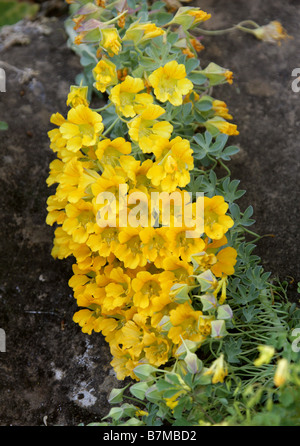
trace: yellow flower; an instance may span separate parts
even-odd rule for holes
[[[215,113],[215,115],[219,116],[225,119],[233,119],[232,114],[231,116],[228,112],[228,108],[225,102],[223,101],[217,100],[213,100],[212,105],[212,107]]]
[[[112,344],[110,346],[111,353],[113,357],[111,364],[115,371],[118,380],[123,380],[127,377],[131,377],[133,379],[137,379],[134,373],[134,369],[139,363],[138,359],[132,358],[130,354],[126,348],[122,348],[118,345]]]
[[[137,113],[141,112],[144,108],[153,102],[153,98],[150,94],[144,93],[138,93],[145,88],[144,81],[140,78],[134,78],[128,75],[123,82],[120,83],[113,87],[110,94],[110,99],[115,105],[118,111],[119,111],[126,117],[134,117]]]
[[[194,58],[197,56],[187,47],[182,49],[182,53],[186,55],[188,59],[190,58]]]
[[[276,387],[280,387],[281,386],[287,381],[289,374],[289,365],[288,361],[284,358],[283,358],[278,361],[278,362],[274,377],[274,383]]]
[[[226,364],[224,360],[224,356],[222,353],[219,358],[215,360],[206,372],[204,372],[204,375],[213,375],[212,380],[212,384],[220,383],[224,383],[224,378],[227,376],[228,372]]]
[[[158,105],[150,104],[141,114],[128,123],[129,131],[129,135],[133,141],[138,142],[141,149],[144,153],[150,153],[154,151],[157,143],[161,138],[169,139],[173,130],[173,126],[166,121],[156,121],[160,116],[165,113],[164,109]]]
[[[103,300],[102,307],[104,313],[108,313],[114,310],[114,312],[126,307],[126,305],[130,305],[132,295],[131,280],[130,276],[125,273],[123,267],[119,267],[115,268],[112,268],[109,274],[109,283],[105,287],[105,296]]]
[[[56,195],[59,200],[67,199],[70,203],[75,203],[85,196],[85,191],[80,182],[81,177],[84,171],[84,164],[76,159],[78,158],[74,158],[64,164],[63,170],[59,178],[59,184],[56,190]]]
[[[99,45],[107,51],[110,57],[112,57],[120,53],[122,46],[121,44],[122,42],[118,32],[116,28],[104,28],[106,29],[101,29],[101,32],[102,38]]]
[[[193,89],[193,85],[191,81],[186,78],[186,72],[184,64],[178,64],[175,60],[169,62],[164,66],[159,68],[152,73],[149,77],[149,81],[150,85],[154,88],[154,93],[158,100],[162,102],[169,101],[172,105],[177,106],[181,105],[183,102],[183,96],[187,95]]]
[[[89,103],[87,99],[88,88],[87,86],[81,87],[75,86],[71,86],[70,88],[70,92],[68,95],[66,105],[67,103],[67,106],[75,107],[81,104],[83,104],[83,105],[88,107]]]
[[[186,12],[195,19],[194,20],[193,25],[206,21],[211,18],[211,14],[206,13],[206,12],[201,10],[198,8],[196,9],[190,9],[190,10]]]
[[[67,234],[72,235],[73,240],[77,243],[84,243],[87,241],[89,234],[94,232],[95,217],[92,203],[81,200],[74,204],[70,203],[66,205],[66,218],[63,224],[63,229]]]
[[[193,161],[192,150],[190,147],[189,141],[178,136],[171,140],[163,139],[158,142],[154,152],[157,160],[149,170],[147,176],[155,187],[160,186],[163,191],[170,192],[175,191],[177,187],[184,187],[189,183],[190,179],[189,169],[190,171],[193,167]]]
[[[210,130],[211,128],[219,130],[222,133],[229,135],[239,135],[239,131],[237,129],[237,125],[229,123],[222,118],[219,118],[216,116],[212,118],[207,120],[204,124],[207,129]]]
[[[202,334],[199,330],[199,322],[203,312],[194,310],[188,302],[183,303],[185,304],[179,304],[175,309],[170,311],[170,321],[172,325],[168,333],[168,336],[172,341],[176,345],[182,342],[182,338],[187,339],[196,342],[201,342],[204,340],[204,336]]]
[[[222,277],[224,273],[224,275],[232,275],[234,272],[234,265],[236,264],[237,252],[234,248],[230,247],[226,247],[220,251],[216,256],[216,263],[212,265],[210,269],[211,269],[212,273],[217,277]]]
[[[252,30],[252,33],[260,40],[261,40],[272,43],[276,43],[281,44],[281,40],[289,38],[291,38],[292,37],[288,35],[286,31],[282,26],[280,22],[276,21],[273,21],[268,24],[257,28]]]
[[[159,367],[167,362],[170,356],[171,352],[171,344],[169,340],[158,335],[158,333],[146,333],[143,338],[144,347],[145,355],[150,364],[156,367]]]
[[[185,393],[185,391],[181,390],[174,394],[172,397],[168,398],[164,398],[164,402],[165,401],[167,406],[172,410],[178,405],[179,401],[179,399],[177,398],[181,397],[179,396]]]
[[[211,14],[209,14],[203,11],[199,8],[181,7],[180,7],[174,17],[170,23],[175,23],[179,25],[182,25],[184,29],[192,28],[193,27],[197,25],[198,23],[203,22],[207,20],[211,17]]]
[[[207,236],[214,240],[220,240],[228,230],[228,229],[232,227],[234,223],[230,216],[225,215],[228,209],[228,204],[224,200],[223,196],[215,196],[211,198],[204,196],[204,231]]]
[[[157,274],[152,274],[147,271],[140,271],[137,275],[132,282],[132,287],[135,293],[133,297],[133,301],[135,306],[139,308],[143,309],[148,308],[151,302],[156,311],[160,311],[167,303],[170,303],[169,292],[173,282],[173,274],[165,271],[161,273]]]
[[[165,34],[165,31],[161,28],[157,27],[154,23],[148,23],[140,24],[136,22],[131,24],[127,30],[123,38],[123,41],[128,40],[132,40],[137,45],[145,42],[151,39],[161,35]]]
[[[65,207],[67,205],[68,201],[67,199],[60,200],[56,195],[52,195],[48,197],[47,202],[47,211],[48,213],[46,219],[46,223],[51,226],[55,223],[62,224],[66,218]]]
[[[92,72],[95,80],[94,87],[102,93],[106,91],[107,87],[117,84],[118,79],[117,77],[116,66],[109,60],[105,58],[102,58],[95,67]]]
[[[107,340],[112,336],[114,336],[119,325],[118,320],[117,322],[114,318],[110,318],[102,317],[104,318],[99,317],[95,323],[94,326],[94,331],[97,332],[101,332],[106,339]]]
[[[136,324],[134,320],[130,320],[122,327],[121,332],[122,336],[121,343],[126,350],[127,354],[128,352],[132,358],[139,358],[144,347],[143,342],[143,338],[144,332],[143,327]]]
[[[124,180],[126,179],[125,173],[122,168],[118,168],[118,166],[115,168],[108,164],[106,164],[102,175],[98,177],[96,182],[91,186],[92,192],[94,196],[97,200],[98,195],[103,192],[111,192],[114,196],[117,201],[119,197],[119,186],[124,184]],[[103,146],[99,149],[102,150]]]
[[[78,324],[82,327],[82,331],[85,333],[91,334],[93,330],[95,321],[96,321],[95,317],[93,316],[93,312],[87,309],[82,309],[75,313],[73,317],[73,321]]]
[[[61,160],[57,159],[56,159],[52,161],[49,166],[50,169],[49,176],[46,181],[49,187],[50,186],[56,183],[59,183],[60,179],[61,176],[63,172],[64,164]]]
[[[162,263],[164,259],[170,254],[167,237],[168,228],[162,228],[146,227],[141,230],[140,235],[141,240],[143,244],[142,249],[144,255],[150,262],[154,262],[155,266],[159,268],[162,267]]]
[[[169,228],[167,235],[170,245],[170,249],[173,254],[188,262],[191,261],[192,254],[198,253],[203,251],[205,247],[205,243],[200,237],[200,233],[198,237],[187,237],[187,232],[192,230],[194,228],[186,227],[183,225],[180,227]]]
[[[135,416],[137,417],[148,416],[149,414],[149,412],[139,409],[135,412]]]
[[[128,227],[120,229],[119,238],[119,244],[115,250],[115,254],[124,264],[126,268],[136,269],[139,266],[144,266],[147,264],[147,260],[144,256],[142,252],[142,244],[141,240],[139,236],[140,228],[134,228]]]
[[[269,363],[274,355],[275,351],[274,347],[266,345],[260,345],[257,347],[260,353],[260,356],[254,361],[254,365],[256,366],[260,366]]]
[[[131,143],[127,141],[124,138],[120,137],[113,140],[107,139],[103,140],[98,143],[96,152],[95,153],[102,166],[106,165],[110,165],[114,167],[119,165],[119,160],[122,155],[127,155],[131,153]]]
[[[115,251],[116,248],[119,243],[119,238],[118,240],[119,233],[119,229],[116,227],[108,227],[104,228],[95,228],[95,233],[90,235],[86,243],[89,248],[94,252],[96,252],[104,256],[108,256]]]
[[[60,128],[56,128],[54,129],[53,129],[48,132],[48,136],[50,140],[50,148],[56,153],[58,158],[59,158],[63,161],[62,162],[66,163],[74,158],[78,158],[82,156],[82,154],[79,150],[75,152],[67,149],[67,141],[63,136],[60,130]],[[52,123],[56,124],[56,121],[53,117],[55,115],[52,115],[51,120]],[[66,122],[66,121],[63,117],[64,121],[62,122]],[[58,125],[60,126],[62,124],[57,124]]]
[[[191,256],[191,260],[193,263],[195,270],[195,274],[198,274],[205,271],[210,269],[212,272],[212,267],[214,266],[217,261],[217,260],[216,256],[212,253],[208,253],[204,251],[202,251]]]
[[[62,135],[67,141],[67,149],[73,152],[77,152],[84,146],[91,146],[96,144],[98,138],[104,128],[101,115],[91,110],[83,104],[73,108],[68,112],[67,121],[60,126],[60,131]]]
[[[63,259],[68,257],[68,256],[72,255],[72,249],[70,249],[70,243],[72,240],[71,236],[69,236],[60,226],[55,229],[53,247],[51,253],[52,257],[55,258]]]
[[[153,164],[153,161],[149,159],[146,160],[142,163],[138,161],[132,156],[125,155],[120,157],[120,165],[122,169],[126,172],[126,178],[124,177],[127,183],[130,195],[133,192],[144,192],[144,199],[147,195],[147,199],[149,199],[148,196],[149,188],[151,188],[151,184],[150,180],[146,176],[150,168]],[[148,215],[148,208],[147,213]]]
[[[198,39],[194,38],[189,40],[191,41],[190,42],[194,49],[198,52],[202,51],[205,47],[203,45]]]
[[[162,266],[166,271],[172,271],[176,279],[177,283],[186,283],[191,282],[190,277],[193,273],[193,268],[191,264],[183,260],[178,259],[178,257],[173,255],[168,257],[164,259]]]
[[[97,224],[100,228],[110,226],[118,226],[119,211],[126,206],[125,193],[121,193],[124,186],[127,190],[126,182],[128,179],[122,168],[114,168],[110,165],[106,165],[104,170],[101,176],[98,176],[97,180],[91,185],[91,191],[94,197],[93,201],[95,208]],[[125,216],[121,215],[121,219]]]

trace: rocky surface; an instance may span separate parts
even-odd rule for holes
[[[71,262],[54,260],[50,255],[53,237],[53,229],[45,224],[47,198],[51,191],[46,184],[49,163],[55,156],[49,148],[47,132],[52,126],[48,120],[55,111],[66,112],[66,98],[69,88],[80,69],[77,57],[68,49],[62,21],[52,19],[36,26],[19,24],[15,32],[25,40],[1,50],[0,59],[20,70],[26,70],[27,78],[23,79],[24,72],[5,65],[7,82],[6,93],[0,93],[0,120],[5,120],[9,126],[9,131],[0,133],[1,161],[0,167],[1,207],[0,229],[1,237],[0,327],[6,331],[6,353],[0,353],[0,425],[43,425],[45,420],[48,424],[75,425],[81,422],[87,423],[106,415],[108,410],[107,395],[111,388],[119,385],[111,370],[109,349],[101,336],[84,336],[71,319],[77,307],[67,282],[72,274]]]
[[[0,425],[74,425],[92,422],[107,414],[108,409],[107,396],[112,387],[121,385],[112,373],[108,347],[100,335],[85,336],[71,319],[77,307],[68,284],[71,274],[71,262],[55,260],[50,255],[54,230],[45,224],[47,198],[50,192],[46,185],[49,162],[55,157],[49,148],[47,132],[52,127],[48,120],[53,112],[66,113],[66,96],[80,68],[77,57],[67,48],[62,18],[27,26],[21,25],[14,31],[12,41],[0,37],[0,60],[6,63],[7,91],[0,94],[0,119],[8,122],[9,130],[0,134],[0,194],[1,210],[0,223],[1,245],[0,272],[0,327],[6,331],[6,353],[0,353]],[[239,0],[203,0],[199,5],[205,10],[212,13],[212,18],[205,27],[222,28],[250,18],[264,24],[273,19],[279,19],[294,38],[279,47],[257,41],[251,36],[235,32],[219,37],[205,37],[203,41],[206,49],[201,55],[202,66],[213,61],[232,70],[235,76],[234,85],[217,88],[215,96],[226,101],[241,133],[233,142],[242,148],[230,163],[233,178],[241,180],[240,187],[248,192],[239,202],[242,210],[250,204],[254,206],[255,230],[261,234],[275,234],[274,238],[266,237],[259,242],[257,250],[265,268],[282,279],[294,280],[290,287],[290,299],[296,300],[295,283],[299,278],[297,251],[298,171],[298,143],[300,103],[300,94],[293,93],[291,86],[291,72],[298,62],[300,7],[298,1],[287,0],[283,8],[280,0],[270,2]]]

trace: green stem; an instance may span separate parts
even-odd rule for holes
[[[129,11],[126,10],[121,13],[121,14],[106,22],[104,22],[105,26],[109,25],[116,22],[117,21],[122,17]]]
[[[111,102],[107,104],[107,105],[97,109],[92,109],[93,111],[98,112],[108,109],[109,107],[113,105],[113,103]]]
[[[118,117],[121,121],[126,123],[127,125],[128,123],[128,122],[132,121],[130,120],[128,121],[120,116],[119,114]]]
[[[109,127],[105,132],[103,132],[102,136],[104,136],[112,130],[115,125],[119,120],[119,117],[116,118],[116,119]]]
[[[240,23],[236,26],[242,25],[246,25],[247,24],[251,25],[255,28],[259,28],[260,26],[255,22],[251,20],[245,20],[241,22],[238,22]]]
[[[140,56],[141,57],[143,57],[144,56],[141,50],[139,49],[137,44],[135,44],[134,47],[136,51]]]
[[[227,174],[225,178],[226,178],[231,175],[231,171],[230,170],[226,165],[221,159],[218,159],[218,161],[221,165],[227,172]]]
[[[210,422],[210,423],[215,424],[215,422],[213,418],[208,414],[207,413],[203,408],[202,401],[200,404],[196,401],[195,401],[197,406],[199,409]]]
[[[210,155],[208,153],[207,156],[214,164],[211,168],[211,170],[214,170],[218,163],[219,162]]]
[[[126,395],[124,395],[124,399],[127,399],[133,401],[138,404],[144,404],[142,405],[146,406],[146,403],[143,401],[139,399]]]
[[[200,34],[207,35],[219,35],[224,34],[231,31],[235,30],[237,25],[234,26],[226,29],[216,30],[206,30],[201,28],[197,28],[194,30],[200,33]]]
[[[231,27],[225,29],[215,30],[206,30],[201,28],[197,28],[194,30],[204,35],[219,35],[231,32],[231,31],[238,30],[249,33],[254,34],[254,30],[244,26],[242,26],[247,24],[251,25],[255,28],[259,28],[259,26],[256,22],[249,20],[245,20]]]
[[[252,235],[258,238],[258,239],[262,237],[258,234],[250,230],[245,227],[243,227],[243,230]]]

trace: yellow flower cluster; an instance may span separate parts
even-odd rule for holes
[[[170,289],[177,284],[194,285],[191,255],[200,253],[197,273],[211,267],[217,277],[232,273],[235,257],[226,254],[228,248],[218,251],[227,241],[224,235],[233,224],[231,218],[225,215],[228,206],[222,197],[205,198],[205,235],[201,238],[186,238],[184,227],[143,226],[133,227],[98,227],[97,217],[100,207],[97,202],[98,193],[106,191],[117,193],[119,186],[127,184],[129,197],[131,191],[141,191],[149,196],[152,191],[171,192],[189,183],[189,171],[193,166],[192,151],[187,140],[178,137],[171,139],[161,137],[151,145],[156,160],[137,161],[131,154],[131,143],[123,138],[109,139],[102,136],[103,127],[101,116],[85,105],[80,104],[70,109],[67,119],[58,114],[53,115],[52,122],[59,127],[49,132],[52,148],[58,158],[51,163],[48,185],[58,183],[55,195],[49,196],[47,223],[57,225],[52,255],[58,259],[73,255],[77,261],[73,268],[74,275],[70,280],[78,306],[83,308],[74,315],[74,321],[78,322],[84,332],[102,332],[110,346],[113,357],[112,363],[120,380],[129,375],[133,377],[133,369],[139,362],[148,362],[156,366],[166,363],[173,355],[181,342],[181,337],[201,344],[211,331],[211,317],[204,316],[201,311],[195,311],[190,300],[179,304]],[[138,92],[134,89],[131,103],[135,103]],[[117,211],[123,210],[121,200]]]
[[[65,119],[59,112],[51,116],[51,122],[57,127],[49,132],[50,146],[57,157],[51,164],[47,182],[49,186],[57,184],[55,194],[49,197],[47,223],[56,226],[52,254],[54,258],[74,257],[73,275],[69,282],[80,310],[74,314],[74,321],[81,325],[83,333],[101,332],[109,344],[113,358],[112,363],[119,380],[129,376],[135,379],[134,368],[142,362],[159,367],[174,357],[183,340],[194,341],[199,347],[211,333],[214,317],[194,308],[190,291],[197,285],[195,277],[209,269],[214,275],[216,296],[222,287],[222,303],[224,299],[224,281],[227,275],[233,274],[237,251],[228,247],[225,234],[234,223],[226,213],[229,207],[221,195],[204,199],[204,231],[196,237],[187,237],[188,226],[176,224],[176,204],[171,207],[172,222],[166,227],[159,211],[155,226],[151,214],[134,226],[128,224],[129,217],[136,212],[136,202],[131,199],[134,193],[143,193],[139,209],[150,202],[152,193],[178,193],[183,201],[184,189],[190,181],[190,171],[194,168],[193,151],[188,140],[178,136],[172,138],[173,126],[163,118],[165,110],[162,106],[166,101],[178,107],[193,89],[193,83],[187,78],[184,65],[172,61],[155,70],[147,78],[138,78],[127,75],[119,83],[116,66],[104,56],[94,69],[95,87],[102,92],[107,92],[119,119],[127,123],[129,137],[108,138],[109,128],[105,130],[101,114],[90,108],[84,87],[72,87],[66,103],[70,108]],[[103,47],[111,58],[121,50],[121,40],[113,28],[101,31]],[[148,25],[131,26],[126,37],[146,40],[161,34],[158,28]],[[103,193],[110,193],[116,198],[115,202],[101,202],[98,197]],[[134,155],[133,147],[138,146],[144,156],[139,161]],[[99,224],[99,216],[105,214],[107,225]],[[190,203],[189,208],[195,216],[195,203]],[[223,104],[216,103],[216,108],[221,109]],[[125,187],[125,194],[120,195],[120,190]],[[201,18],[194,14],[195,21]]]

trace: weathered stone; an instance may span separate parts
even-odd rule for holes
[[[0,353],[0,425],[43,425],[44,416],[48,425],[74,425],[98,420],[108,412],[107,396],[111,389],[120,385],[112,372],[109,348],[101,335],[88,336],[82,333],[79,326],[71,320],[78,306],[67,283],[72,274],[71,261],[52,260],[51,253],[53,238],[53,229],[45,224],[46,212],[46,201],[52,190],[46,184],[50,161],[56,157],[49,148],[48,131],[53,127],[50,123],[50,114],[57,112],[66,113],[66,97],[77,73],[81,70],[77,57],[68,49],[62,21],[52,20],[46,23],[52,33],[37,32],[37,27],[23,25],[22,30],[30,39],[27,45],[14,45],[0,53],[0,59],[20,70],[27,68],[38,73],[25,83],[20,82],[17,70],[6,68],[7,84],[6,93],[0,93],[0,119],[8,122],[9,130],[0,134],[1,160],[0,167],[1,207],[0,228],[2,253],[0,261],[1,284],[0,289],[0,326],[6,332],[6,353]]]

